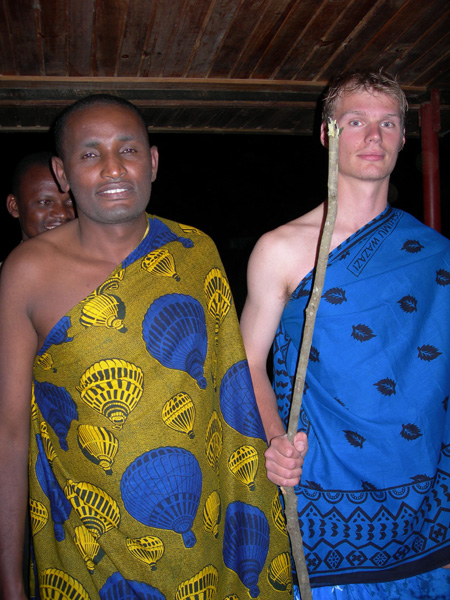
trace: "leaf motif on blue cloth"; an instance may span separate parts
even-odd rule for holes
[[[400,299],[398,302],[402,310],[407,313],[411,313],[417,311],[417,300],[411,295],[407,295]]]
[[[423,435],[420,429],[417,425],[410,423],[406,424],[402,424],[402,430],[400,434],[402,437],[408,441],[414,440],[418,438]]]
[[[425,474],[419,474],[409,478],[415,483],[419,483],[430,480],[430,477]]]
[[[313,481],[308,480],[306,483],[309,488],[314,489],[319,491],[323,491],[323,487],[318,483]]]
[[[396,382],[389,378],[386,378],[379,381],[374,384],[377,388],[380,393],[386,396],[390,396],[396,394]]]
[[[407,240],[403,245],[402,250],[405,250],[406,252],[413,253],[417,253],[421,251],[421,250],[425,247],[421,245],[419,241],[415,240]]]
[[[332,304],[338,305],[348,300],[345,295],[345,291],[341,288],[335,287],[326,291],[322,296],[326,301]]]
[[[311,347],[310,353],[309,360],[313,362],[319,362],[319,352],[316,347]]]
[[[366,325],[359,324],[352,326],[352,337],[360,342],[364,342],[369,340],[377,336],[373,332],[371,328]]]
[[[361,482],[362,486],[362,489],[365,491],[376,491],[377,489],[374,485],[368,482],[364,481]]]
[[[446,270],[442,269],[439,269],[436,274],[436,281],[438,285],[445,286],[450,284],[450,272]]]
[[[444,410],[447,411],[448,407],[448,403],[449,397],[448,395],[442,402]]]
[[[445,444],[441,443],[441,453],[445,455],[446,457],[450,457],[450,444]]]
[[[362,448],[365,441],[366,441],[364,437],[357,433],[353,431],[347,430],[343,430],[344,433],[347,440],[352,446]]]
[[[339,258],[339,260],[344,260],[348,255],[349,257],[350,252],[348,250],[344,252]]]
[[[335,399],[338,403],[344,407],[345,407],[345,403],[339,399],[335,397]]]
[[[422,360],[429,362],[435,359],[442,354],[435,346],[427,344],[417,348],[418,352],[418,357]]]

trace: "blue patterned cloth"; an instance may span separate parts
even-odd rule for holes
[[[315,326],[299,425],[308,434],[309,448],[300,485],[296,487],[299,520],[302,531],[307,563],[312,585],[319,586],[394,580],[429,571],[450,562],[450,415],[448,409],[450,386],[450,241],[399,209],[389,208],[353,235],[331,253]],[[309,298],[313,273],[301,281],[284,310],[274,345],[274,386],[281,415],[287,425],[302,330],[304,310]]]
[[[415,576],[394,581],[369,584],[351,584],[320,587],[313,590],[313,600],[377,600],[384,599],[407,600],[448,600],[450,596],[450,570],[441,568]],[[301,600],[298,587],[294,585],[294,600]]]

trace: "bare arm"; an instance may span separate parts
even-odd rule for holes
[[[28,501],[28,460],[30,413],[32,367],[37,345],[37,337],[28,315],[26,296],[26,272],[22,271],[13,257],[3,266],[0,279],[0,446],[0,597],[9,600],[22,600],[26,599],[22,578],[22,556],[25,520]]]
[[[287,274],[283,269],[286,264],[285,245],[276,232],[270,232],[261,238],[255,247],[250,258],[248,268],[247,297],[241,319],[241,328],[258,406],[261,416],[269,446],[265,454],[267,474],[270,480],[279,485],[288,486],[296,485],[300,477],[303,458],[306,453],[306,435],[297,434],[293,447],[287,439],[285,428],[279,415],[275,396],[266,368],[268,355],[288,297]]]

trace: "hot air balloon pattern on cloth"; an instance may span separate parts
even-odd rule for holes
[[[91,600],[87,592],[81,583],[63,571],[57,569],[51,568],[43,571],[40,575],[40,586],[39,590],[41,595],[42,600],[58,599],[59,600]]]
[[[231,307],[232,303],[232,294],[227,280],[219,268],[212,268],[206,276],[204,283],[204,290],[207,302],[208,311],[214,321],[214,332],[215,344],[212,357],[212,379],[215,391],[217,386],[217,349],[220,327]]]
[[[53,461],[57,456],[49,435],[47,425],[45,421],[40,422],[40,431],[42,444],[47,458],[50,465],[52,465]]]
[[[189,374],[195,380],[200,389],[205,389],[207,385],[203,372],[207,349],[207,331],[204,311],[199,301],[189,295],[175,294],[167,294],[156,299],[149,308],[143,320],[143,337],[148,353],[167,368],[180,370]]]
[[[75,482],[68,479],[64,492],[83,524],[91,533],[96,539],[111,529],[119,526],[121,518],[119,508],[115,500],[102,489],[88,482]]]
[[[270,563],[268,569],[268,581],[276,591],[292,591],[291,562],[289,552],[283,552],[275,557]]]
[[[198,461],[192,453],[182,448],[174,447],[161,447],[145,453],[136,459],[128,467],[121,478],[121,493],[125,508],[137,521],[151,527],[171,530],[181,535],[186,549],[194,546],[196,542],[195,536],[191,529],[198,509],[202,486],[202,474]]]
[[[121,298],[111,292],[117,290],[124,277],[125,271],[122,269],[112,275],[100,286],[91,294],[84,301],[79,321],[85,327],[104,327],[117,330],[121,333],[125,333],[127,329],[124,324],[125,314],[125,306]]]
[[[248,588],[249,595],[253,598],[258,597],[260,592],[258,585],[258,580],[267,557],[270,537],[268,522],[263,512],[258,507],[238,501],[234,501],[228,506],[225,519],[223,546],[223,558],[226,566],[236,572],[243,585]]]
[[[48,335],[44,343],[38,352],[38,357],[43,355],[47,351],[50,346],[70,342],[74,339],[68,335],[68,330],[71,326],[71,322],[70,317],[64,315],[60,320],[52,329]]]
[[[144,271],[158,275],[173,278],[176,282],[180,281],[180,277],[177,272],[174,258],[172,253],[167,248],[160,248],[149,253],[141,260],[141,267]]]
[[[161,539],[155,536],[146,536],[141,538],[127,538],[126,545],[129,551],[134,557],[148,565],[152,571],[157,569],[157,562],[161,559],[164,553],[164,545]]]
[[[213,489],[213,491],[208,497],[205,503],[203,511],[203,517],[204,529],[208,532],[212,534],[214,538],[217,538],[219,533],[219,526],[221,518],[221,502],[220,497],[217,491]]]
[[[274,497],[272,502],[271,509],[271,513],[273,521],[278,530],[282,533],[287,536],[288,535],[286,525],[286,521],[285,516],[278,493],[278,491]]]
[[[38,452],[35,467],[35,471],[37,479],[42,490],[49,500],[55,538],[58,542],[65,539],[65,532],[62,524],[68,519],[71,511],[71,506],[63,491],[59,485],[49,464],[44,449],[40,435],[37,433],[36,438],[38,448]]]
[[[192,440],[195,436],[194,431],[195,411],[195,407],[192,399],[188,393],[180,392],[168,400],[164,405],[162,411],[162,419],[167,426],[174,430],[185,434]]]
[[[132,580],[127,580],[118,572],[116,572],[108,578],[108,579],[99,591],[100,600],[166,600],[166,596],[161,591],[146,583]]]
[[[231,427],[246,437],[254,437],[266,441],[265,433],[257,406],[253,390],[251,378],[247,360],[245,359],[234,364],[228,369],[223,378],[220,387],[220,406],[223,417],[226,423]]]
[[[44,504],[37,500],[30,497],[29,500],[29,508],[30,520],[31,532],[33,536],[37,534],[40,530],[41,531],[48,521],[48,513],[47,509]]]
[[[99,465],[108,475],[112,475],[112,467],[114,460],[119,448],[119,442],[112,432],[105,428],[88,425],[79,425],[78,430],[78,443],[84,455],[95,464]]]
[[[95,363],[87,369],[80,379],[80,383],[76,388],[79,392],[83,401],[99,413],[103,415],[111,421],[113,428],[121,430],[127,418],[142,397],[143,389],[143,372],[139,367],[122,359],[111,358]]]
[[[177,236],[168,226],[159,219],[154,217],[149,217],[149,223],[150,233],[145,235],[142,241],[137,247],[122,263],[122,267],[126,267],[138,260],[152,251],[157,249],[171,242],[180,242],[184,248],[189,248],[193,247],[193,241],[189,238]]]
[[[66,439],[72,421],[78,419],[78,413],[75,403],[70,395],[64,387],[59,387],[47,382],[41,383],[35,380],[34,387],[35,400],[44,419],[52,428],[59,440],[60,447],[67,452],[68,446]]]
[[[217,587],[219,579],[217,569],[212,565],[208,565],[190,579],[188,579],[179,585],[176,593],[175,600],[214,600],[216,597]]]
[[[251,491],[255,491],[255,480],[259,463],[258,454],[255,448],[250,445],[243,445],[231,454],[228,461],[228,467],[232,474]]]
[[[75,527],[74,534],[74,542],[84,561],[85,561],[86,567],[90,573],[94,572],[95,567],[104,555],[104,551],[100,546],[97,540],[87,528],[82,525],[82,526]]]
[[[205,442],[205,451],[208,463],[215,473],[219,475],[219,460],[221,455],[223,444],[223,427],[216,411],[213,411],[207,428]]]

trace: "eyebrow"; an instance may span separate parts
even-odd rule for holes
[[[348,110],[341,115],[341,118],[346,116],[349,115],[359,115],[363,116],[367,115],[367,112],[362,110]],[[401,119],[401,115],[398,113],[385,113],[382,118],[391,118],[396,117],[400,119]]]
[[[93,139],[86,141],[83,145],[87,147],[95,147],[97,146],[102,142],[98,139]],[[118,141],[122,142],[135,141],[135,137],[127,135],[122,135],[117,138]]]

